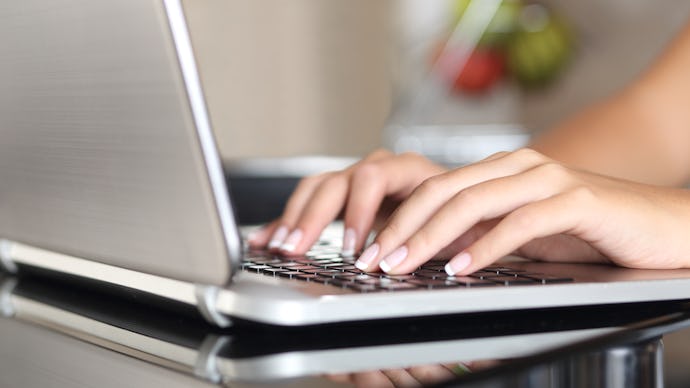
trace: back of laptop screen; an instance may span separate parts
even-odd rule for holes
[[[197,283],[224,284],[230,276],[227,241],[222,230],[206,167],[163,2],[156,0],[120,0],[116,1],[66,0],[49,1],[29,0],[18,2],[3,2],[0,8],[0,115],[0,237],[45,249],[131,269]]]

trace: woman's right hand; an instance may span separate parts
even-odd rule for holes
[[[420,183],[429,178],[446,171],[446,169],[415,153],[394,154],[386,150],[377,150],[353,165],[341,171],[324,173],[302,179],[288,201],[281,217],[255,232],[249,238],[249,245],[256,248],[267,247],[285,254],[296,255],[304,254],[317,240],[324,228],[344,211],[344,220],[343,255],[352,255],[362,249],[368,235],[378,221],[383,221],[400,202],[409,196]]]

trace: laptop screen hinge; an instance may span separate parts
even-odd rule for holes
[[[0,239],[0,267],[6,271],[12,273],[16,273],[18,269],[16,264],[12,260],[12,244],[9,240]]]
[[[212,286],[197,285],[195,289],[195,293],[198,308],[203,317],[209,322],[219,327],[224,328],[231,326],[232,323],[230,319],[225,316],[217,310],[216,304],[220,289],[218,287]]]

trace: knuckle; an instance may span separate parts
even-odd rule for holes
[[[321,184],[323,186],[329,187],[334,186],[339,186],[347,182],[347,180],[343,173],[330,173],[323,177]]]
[[[538,162],[546,160],[546,157],[537,151],[533,149],[529,148],[521,148],[511,153],[514,157],[520,160],[524,160],[529,161]]]
[[[399,154],[400,157],[417,158],[422,158],[422,155],[417,152],[413,151],[406,151]]]
[[[494,153],[484,159],[485,160],[491,160],[500,158],[510,154],[510,152],[506,151],[500,151],[495,153]]]
[[[546,179],[552,181],[563,181],[568,179],[570,175],[568,168],[558,163],[554,162],[546,162],[536,167],[537,172]]]
[[[383,148],[377,148],[368,155],[368,157],[377,158],[385,157],[387,156],[391,156],[392,152],[387,149]]]
[[[352,179],[358,181],[363,181],[368,182],[380,180],[382,177],[382,173],[381,168],[378,164],[374,163],[364,163],[353,170],[352,175]]]
[[[326,177],[332,174],[332,172],[328,172],[319,174],[315,175],[312,175],[302,178],[297,185],[297,189],[306,189],[315,187]]]
[[[596,194],[591,187],[580,185],[569,190],[568,194],[572,201],[578,203],[589,203],[593,202],[596,198]]]
[[[461,190],[455,197],[454,203],[458,206],[463,207],[473,203],[480,199],[481,195],[479,193],[479,188],[472,187]]]

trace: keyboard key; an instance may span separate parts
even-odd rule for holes
[[[261,272],[265,269],[269,269],[273,268],[267,265],[250,265],[252,266],[248,266],[247,269],[254,272]]]
[[[335,278],[342,279],[346,279],[349,281],[355,281],[355,279],[358,275],[358,274],[350,272],[339,272],[338,274],[334,275]]]
[[[378,291],[381,290],[374,285],[366,284],[353,283],[349,283],[345,285],[346,288],[361,292],[371,292]]]
[[[346,266],[346,264],[340,263],[328,263],[330,264],[325,264],[321,265],[322,268],[335,269],[337,269],[341,271],[345,269],[342,267]]]
[[[540,284],[534,280],[529,278],[509,276],[498,276],[496,277],[491,277],[485,279],[499,284],[510,285],[533,285]]]
[[[267,275],[271,275],[272,274],[274,276],[279,273],[285,272],[289,272],[289,270],[277,268],[267,268],[269,269],[264,269],[262,272]]]
[[[491,277],[500,276],[498,273],[489,271],[481,270],[468,275],[467,276],[480,279],[484,279],[488,277]]]
[[[437,279],[413,279],[408,281],[404,282],[422,287],[433,288],[440,288],[457,287],[461,285],[451,280]]]
[[[403,281],[417,278],[413,275],[387,275],[386,278],[392,279],[400,281]]]
[[[422,264],[421,269],[426,270],[430,270],[440,272],[445,272],[445,266],[440,264],[433,264],[429,265],[423,265]]]
[[[575,280],[572,278],[567,277],[563,277],[544,275],[540,275],[542,276],[538,276],[538,279],[534,279],[540,281],[544,284],[559,283],[565,283],[572,282]]]
[[[458,277],[453,277],[449,279],[463,286],[468,287],[478,287],[497,286],[496,282],[480,279],[468,276],[462,276]]]
[[[447,273],[443,272],[439,272],[430,270],[419,270],[413,274],[417,277],[433,279],[445,278],[448,277]]]
[[[420,286],[411,283],[401,282],[395,282],[384,285],[382,285],[379,287],[387,291],[402,290],[416,290],[420,289]]]
[[[335,270],[316,270],[311,273],[314,273],[320,276],[325,277],[335,278],[337,275],[341,273],[341,271]],[[312,272],[310,271],[305,271],[308,272]]]
[[[311,281],[317,279],[321,279],[323,278],[315,274],[311,274],[303,273],[302,274],[296,275],[295,278],[306,281]]]
[[[284,261],[278,258],[271,258],[267,257],[265,258],[256,258],[252,259],[253,262],[257,264],[270,264],[283,262]]]
[[[304,275],[304,273],[303,272],[295,271],[287,271],[285,272],[279,272],[275,274],[278,276],[288,278],[293,278],[299,275]]]

